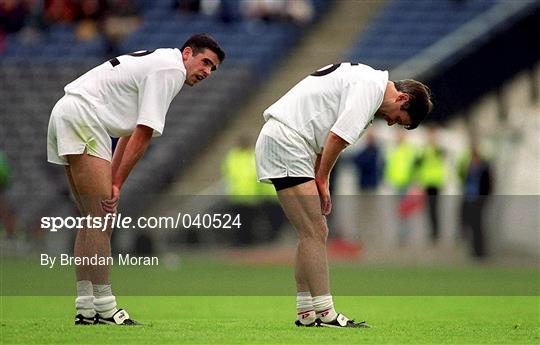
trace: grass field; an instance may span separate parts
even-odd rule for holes
[[[170,296],[166,297],[124,297],[119,300],[144,326],[136,327],[85,326],[79,328],[71,324],[73,297],[2,297],[2,344],[215,344],[298,344],[302,343],[323,344],[538,344],[540,340],[538,315],[539,301],[538,297],[396,297],[336,297],[336,305],[347,314],[365,319],[373,325],[371,329],[299,329],[292,326],[293,305],[294,301],[291,297],[275,296],[256,297],[220,296]]]
[[[292,269],[281,266],[247,266],[208,260],[184,260],[177,271],[168,271],[162,267],[153,269],[112,270],[120,307],[126,308],[133,318],[145,324],[141,327],[73,326],[74,300],[71,294],[73,277],[70,270],[47,270],[26,261],[3,259],[1,263],[0,344],[242,344],[462,344],[540,344],[540,312],[539,271],[534,268],[499,268],[478,266],[464,267],[366,267],[358,265],[338,265],[331,269],[337,309],[352,318],[370,323],[371,329],[301,329],[294,327],[294,305]],[[61,292],[52,297],[51,291]]]

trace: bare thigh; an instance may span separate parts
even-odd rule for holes
[[[67,157],[69,164],[67,168],[67,175],[79,207],[83,215],[89,215],[97,216],[104,215],[101,205],[101,200],[107,199],[111,197],[112,180],[111,171],[111,163],[104,159],[89,155],[86,152],[79,155],[68,155]]]
[[[317,237],[321,236],[326,237],[327,230],[326,225],[326,220],[322,213],[318,191],[314,180],[306,182],[283,190],[278,191],[278,197],[285,213],[298,233],[299,237],[306,236],[312,236]]]

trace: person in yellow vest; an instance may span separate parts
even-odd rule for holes
[[[435,127],[429,127],[427,135],[427,143],[420,154],[417,166],[416,176],[418,182],[423,188],[427,196],[429,216],[431,228],[431,240],[433,244],[437,243],[440,236],[440,226],[438,208],[438,204],[440,192],[444,185],[446,176],[445,171],[445,152],[438,143],[437,138],[437,131]]]
[[[258,187],[256,182],[255,159],[254,149],[249,137],[244,136],[239,139],[237,146],[233,147],[226,155],[222,165],[222,174],[226,183],[226,191],[229,197],[229,211],[240,214],[242,221],[242,228],[235,232],[233,243],[236,245],[244,245],[254,243],[253,228],[253,224],[256,218],[257,210],[257,201]]]
[[[412,183],[414,174],[415,164],[417,156],[415,147],[407,141],[403,131],[397,132],[397,141],[396,145],[387,151],[384,172],[384,178],[387,184],[395,189],[398,200],[398,205],[403,202]],[[398,217],[398,241],[400,246],[404,246],[410,233],[410,227],[407,221],[407,215],[397,211]]]
[[[227,192],[230,197],[235,203],[244,204],[252,204],[256,201],[254,197],[257,193],[258,187],[253,181],[256,175],[255,168],[255,159],[253,147],[247,137],[241,137],[239,141],[238,145],[230,150],[225,157],[222,167],[222,173],[226,180],[227,187]]]
[[[242,224],[242,229],[236,232],[234,243],[238,245],[252,244],[256,242],[266,242],[276,239],[284,219],[283,213],[277,199],[276,191],[272,185],[258,183],[256,177],[255,154],[254,147],[249,136],[244,136],[239,138],[238,144],[227,153],[222,165],[222,173],[225,181],[231,209],[241,214]]]

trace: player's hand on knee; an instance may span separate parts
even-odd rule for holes
[[[329,190],[329,183],[328,179],[318,179],[316,178],[315,180],[319,194],[321,205],[322,214],[325,216],[329,215],[331,213],[332,205],[331,198]]]
[[[328,216],[331,212],[332,208],[332,204],[330,195],[329,193],[321,197],[321,205],[322,213],[324,216]]]
[[[102,200],[102,209],[107,213],[116,213],[119,199],[117,198],[110,198],[112,199],[108,199]]]
[[[116,213],[120,197],[120,190],[118,187],[114,186],[112,188],[112,195],[110,199],[108,199],[102,200],[102,207],[105,212],[110,213]]]

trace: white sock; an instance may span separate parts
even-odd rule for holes
[[[313,302],[314,308],[316,312],[316,316],[323,322],[329,322],[334,320],[338,316],[334,308],[333,301],[331,294],[326,295],[317,296],[313,297]]]
[[[312,299],[310,292],[298,292],[297,295],[296,301],[297,319],[303,324],[309,324],[314,322],[316,318],[315,310],[314,309]]]
[[[80,314],[86,317],[90,318],[95,316],[94,303],[94,299],[92,286],[92,282],[87,280],[80,280],[82,281],[77,281],[76,286],[77,292],[77,296],[75,303],[77,314]]]
[[[95,298],[94,301],[95,311],[99,314],[104,318],[109,318],[113,316],[117,312],[115,295],[114,297],[112,294],[111,284],[107,284],[105,285],[93,285],[93,290]]]

